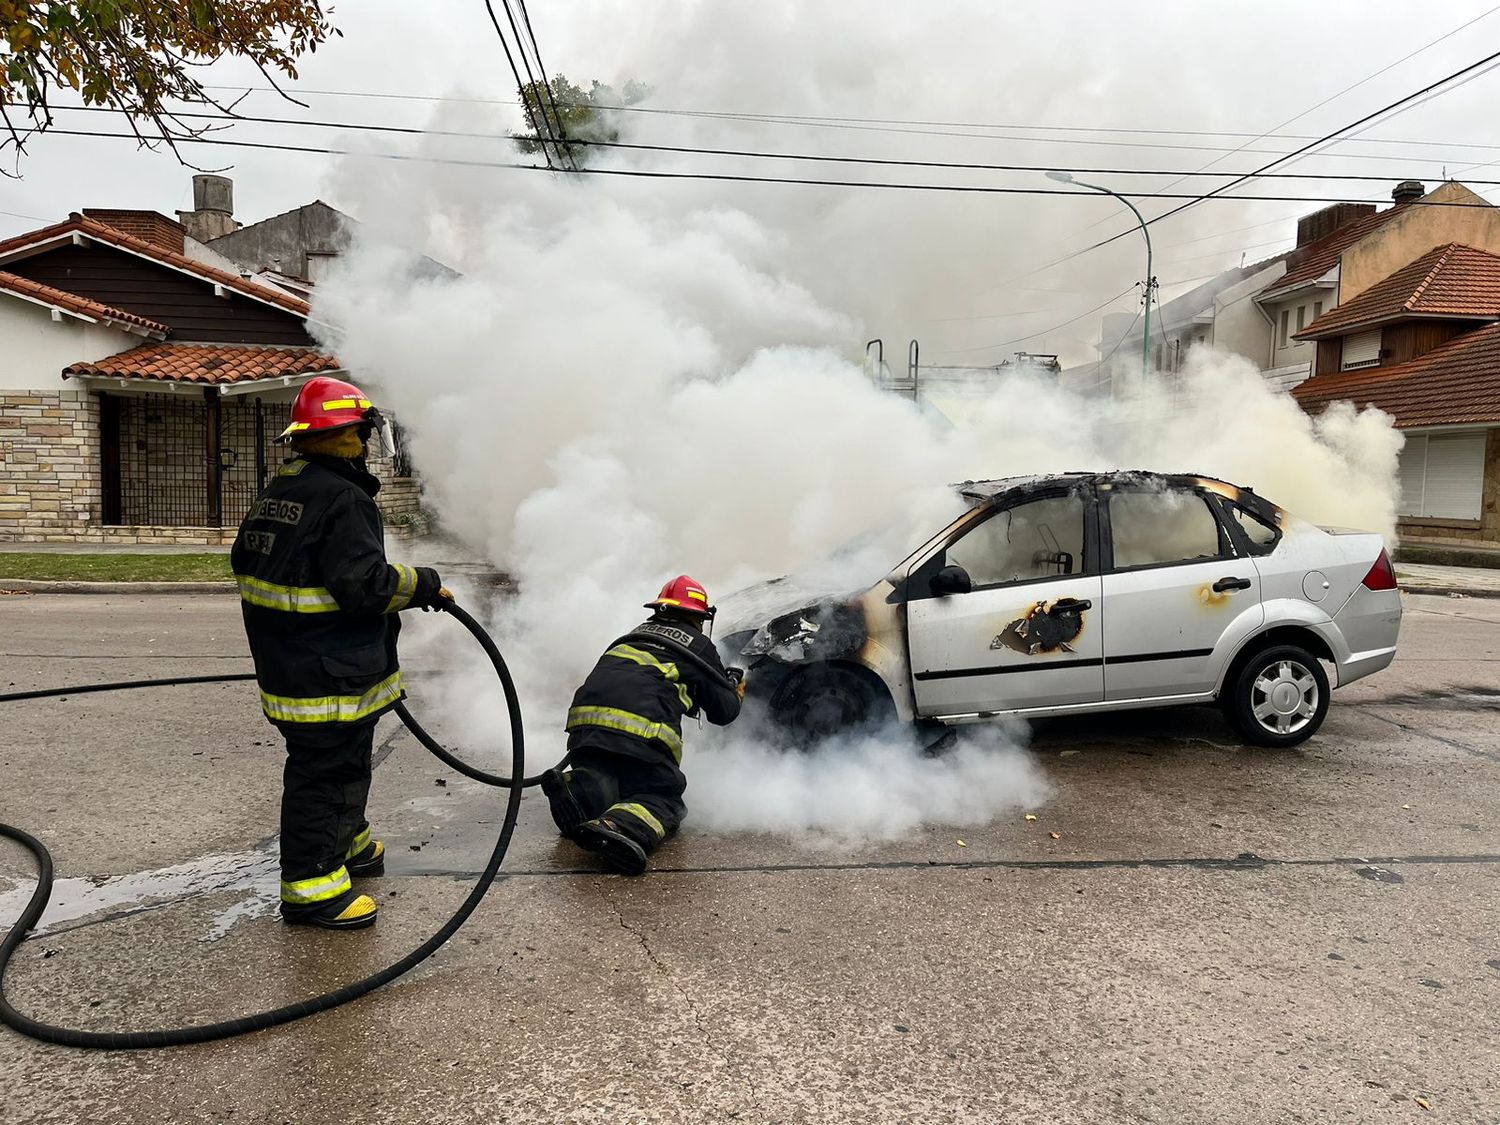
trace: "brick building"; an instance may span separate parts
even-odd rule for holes
[[[1400,463],[1399,532],[1404,542],[1500,545],[1500,256],[1457,242],[1434,247],[1313,320],[1295,337],[1315,350],[1311,377],[1292,390],[1304,409],[1315,414],[1340,399],[1377,407],[1392,415],[1407,439]]]
[[[349,377],[335,357],[321,350],[307,330],[308,304],[297,296],[243,276],[222,257],[186,235],[183,225],[153,211],[91,210],[0,244],[0,541],[228,543],[248,505],[282,455],[275,442],[300,384],[319,373]],[[373,465],[384,481],[381,507],[398,522],[416,510],[417,488],[400,452]]]

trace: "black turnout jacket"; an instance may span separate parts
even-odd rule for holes
[[[654,619],[644,623],[605,652],[574,697],[567,719],[569,751],[588,746],[648,761],[659,761],[664,753],[680,764],[682,753],[682,717],[702,715],[715,725],[727,725],[739,715],[741,702],[710,639],[700,631],[665,620]],[[684,648],[705,662],[713,673],[682,655]]]
[[[373,499],[380,482],[360,462],[308,454],[288,460],[249,509],[230,554],[264,710],[269,720],[288,730],[372,721],[404,697],[397,656],[398,611],[432,603],[440,584],[435,570],[386,563],[382,520]]]

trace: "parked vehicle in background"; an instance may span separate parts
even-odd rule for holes
[[[997,479],[956,486],[967,508],[878,581],[850,595],[812,598],[780,579],[721,601],[725,649],[749,666],[751,690],[783,725],[809,738],[891,721],[964,724],[1006,716],[1039,717],[1218,701],[1228,721],[1247,743],[1293,746],[1317,732],[1330,706],[1330,668],[1339,687],[1386,667],[1395,656],[1402,607],[1392,567],[1380,535],[1312,526],[1246,489],[1205,476],[1112,472]]]

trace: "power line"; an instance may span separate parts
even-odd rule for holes
[[[484,0],[485,6],[497,36],[500,41],[519,90],[524,86],[508,41],[505,36],[494,10],[491,0]],[[534,133],[539,138],[544,158],[549,168],[553,167],[552,162],[544,137],[550,132],[550,128],[544,132],[537,124],[535,115],[523,94],[522,98],[523,106]],[[523,62],[527,61],[523,52]],[[529,62],[527,68],[529,76]]]
[[[1458,78],[1486,66],[1500,57],[1500,52],[1495,52],[1427,86],[1328,134],[1249,173],[1242,174],[1230,182],[1146,221],[1145,226],[1153,225],[1210,198],[1223,198],[1220,194],[1251,178],[1262,175],[1278,164],[1301,155],[1391,111],[1412,102]],[[1001,285],[1042,272],[1133,234],[1136,228],[1132,227],[1013,277]],[[1233,197],[1242,200],[1266,197]],[[1160,198],[1168,198],[1167,193],[1162,193]],[[1370,202],[1364,199],[1349,202]]]
[[[592,167],[580,167],[579,175],[646,179],[769,184],[995,195],[1096,197],[1096,192],[1064,188],[1016,187],[994,185],[899,182],[872,180],[820,179],[728,173]],[[543,166],[520,162],[438,157],[421,154],[404,154],[266,142],[239,141],[202,136],[178,138],[175,143],[327,155],[465,167],[543,171]],[[1369,202],[1344,196],[1247,195],[1228,197],[1192,193],[1126,192],[1118,194],[1141,199],[1172,199],[1199,202],[1212,199],[1228,202],[1292,202],[1321,204]],[[50,135],[142,141],[133,134],[84,130],[48,129]],[[1403,206],[1493,210],[1493,204],[1417,199]]]
[[[1221,178],[1230,173],[1164,169],[991,163],[829,155],[579,139],[568,139],[568,145],[618,150],[873,166],[1028,173],[1058,171],[1081,175],[1147,176],[1197,177]],[[183,111],[173,116],[188,120],[319,128],[342,131],[385,133],[407,136],[429,136],[487,140],[509,140],[506,135],[468,131],[336,121]],[[1396,173],[1374,174],[1269,172],[1254,177],[1264,179],[1320,180],[1388,183],[1394,180],[1417,178]],[[110,106],[59,106],[54,111],[117,114]],[[1500,180],[1470,180],[1482,186],[1500,186]],[[1396,157],[1373,157],[1384,160]]]
[[[545,67],[531,22],[525,0],[518,0],[519,5],[527,35],[531,42],[532,49],[542,78],[545,95],[551,107],[558,137],[562,143],[562,150],[575,172],[579,169],[577,160],[569,144],[562,116]],[[508,10],[510,0],[505,0]]]
[[[972,129],[1012,129],[1017,131],[1110,133],[1114,134],[1293,140],[1316,140],[1316,135],[1180,129],[1166,129],[1046,124],[951,122],[910,119],[778,114],[700,110],[652,106],[609,106],[611,112],[732,120],[752,123],[825,125],[831,127],[846,124],[887,124],[901,126],[929,126]],[[320,96],[420,102],[517,106],[522,103],[513,99],[391,93],[372,91],[320,90],[297,88],[294,92],[300,96]],[[1447,149],[1467,148],[1500,151],[1500,144],[1365,137],[1359,143]],[[205,85],[205,89],[247,92],[276,92],[269,86]],[[1034,140],[1030,138],[993,137],[968,133],[938,133],[933,135],[1008,140]],[[1238,151],[1179,145],[1197,151]],[[1162,147],[1148,142],[1129,147]],[[1262,150],[1240,150],[1268,154]],[[572,103],[559,103],[576,109]],[[1084,144],[1088,141],[1063,142]]]
[[[874,180],[817,179],[783,176],[765,176],[729,173],[593,167],[580,167],[579,175],[610,177],[740,183],[751,183],[992,195],[1094,197],[1094,192],[1064,188],[1016,187],[993,185],[898,182]],[[201,136],[178,138],[175,143],[327,155],[465,167],[543,171],[540,165],[511,161],[493,161],[381,152],[364,152],[348,149],[266,142],[239,141]],[[1120,192],[1133,198],[1186,200],[1194,202],[1217,199],[1228,202],[1291,202],[1325,204],[1369,202],[1344,196],[1248,195],[1224,197],[1192,193]],[[135,134],[82,130],[48,129],[48,135],[70,136],[141,141]],[[1474,203],[1417,199],[1404,206],[1468,209],[1493,209],[1493,205],[1483,201]]]

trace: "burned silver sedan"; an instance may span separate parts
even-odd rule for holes
[[[807,598],[782,579],[724,600],[725,648],[750,666],[752,691],[784,727],[811,739],[896,720],[951,725],[1009,716],[1036,717],[1216,701],[1245,742],[1290,747],[1317,732],[1330,704],[1330,668],[1339,687],[1386,667],[1394,659],[1402,609],[1393,570],[1380,535],[1314,527],[1244,488],[1203,476],[1117,472],[1002,479],[958,485],[967,510],[872,585],[847,596]]]

